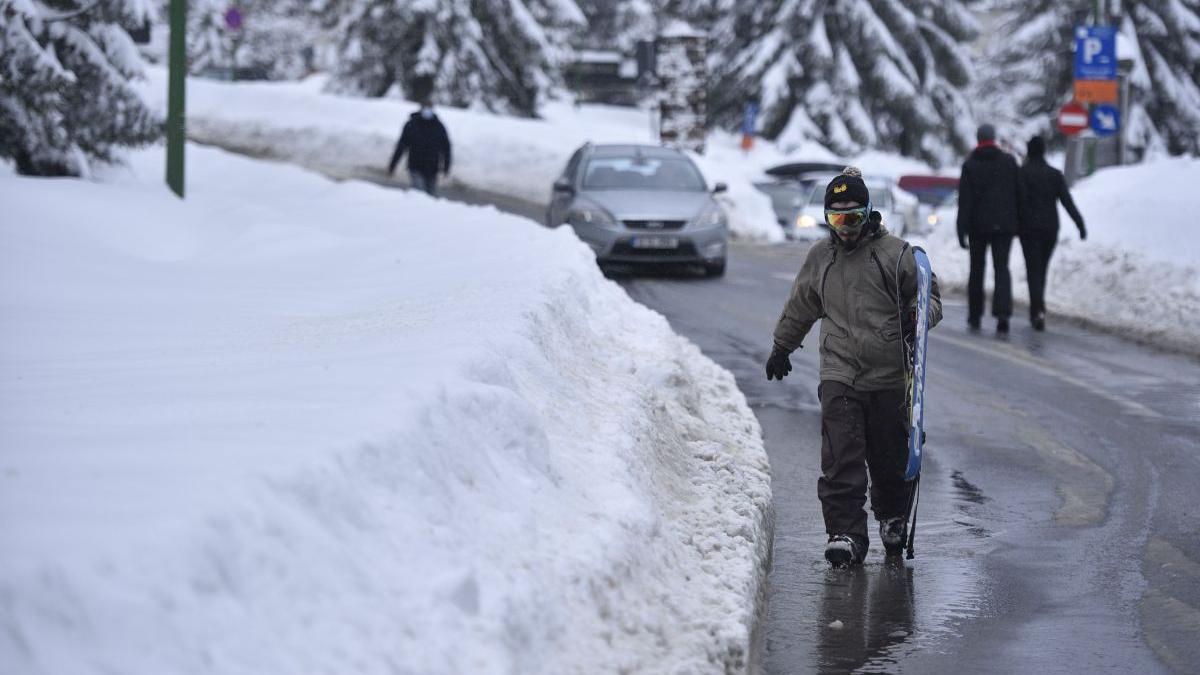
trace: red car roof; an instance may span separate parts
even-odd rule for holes
[[[940,188],[957,189],[959,182],[958,178],[945,176],[923,175],[904,175],[899,178],[898,184],[901,188],[906,190],[919,189]]]

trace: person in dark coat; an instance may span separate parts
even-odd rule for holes
[[[1045,162],[1045,141],[1038,135],[1028,141],[1026,159],[1020,171],[1023,200],[1022,215],[1018,232],[1026,265],[1029,291],[1031,324],[1036,331],[1045,329],[1045,312],[1044,295],[1049,263],[1058,239],[1059,223],[1057,204],[1060,200],[1080,232],[1080,239],[1086,240],[1087,232],[1084,222],[1069,193],[1063,173]]]
[[[419,112],[413,113],[404,126],[389,164],[389,174],[394,173],[396,166],[407,151],[408,155],[407,167],[410,174],[412,187],[423,191],[433,196],[437,196],[437,179],[439,171],[444,175],[449,173],[451,162],[451,145],[445,128],[434,112],[430,100],[423,100]]]
[[[960,245],[970,251],[970,271],[968,283],[968,324],[973,330],[980,327],[984,298],[984,277],[987,253],[991,249],[995,278],[992,300],[992,314],[997,318],[997,333],[1008,333],[1012,307],[1011,280],[1008,263],[1013,238],[1017,232],[1021,205],[1019,169],[1015,159],[997,146],[995,128],[989,124],[982,124],[977,131],[978,145],[963,164],[960,180],[957,231]]]

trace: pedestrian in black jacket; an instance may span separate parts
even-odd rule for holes
[[[1017,232],[1021,205],[1019,171],[1015,158],[999,148],[995,141],[995,128],[989,124],[982,124],[977,131],[978,145],[963,164],[959,187],[959,202],[957,229],[960,245],[970,251],[970,271],[968,283],[968,325],[978,330],[983,312],[984,280],[987,251],[991,249],[995,278],[992,300],[992,314],[997,318],[997,333],[1007,333],[1012,309],[1011,279],[1008,264],[1013,237]]]
[[[1045,330],[1045,314],[1044,295],[1049,263],[1058,239],[1059,223],[1057,204],[1060,200],[1079,230],[1081,239],[1086,239],[1087,234],[1083,219],[1069,193],[1063,173],[1045,162],[1045,141],[1038,135],[1028,141],[1026,159],[1020,171],[1023,200],[1022,214],[1018,232],[1026,265],[1029,291],[1031,324],[1035,330]]]
[[[449,138],[445,128],[434,112],[430,101],[426,100],[421,102],[421,109],[412,115],[404,126],[389,164],[389,174],[394,173],[396,166],[404,154],[408,153],[408,166],[412,187],[424,191],[433,196],[437,196],[437,175],[440,171],[443,175],[448,174],[451,163],[451,148]]]

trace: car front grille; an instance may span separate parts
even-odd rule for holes
[[[625,220],[624,223],[627,228],[637,230],[662,231],[679,230],[685,226],[687,221],[683,220]]]

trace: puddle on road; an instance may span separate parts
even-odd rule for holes
[[[785,536],[777,529],[776,567],[772,570],[766,647],[763,662],[765,673],[826,672],[897,672],[909,655],[938,649],[938,645],[960,636],[963,623],[988,611],[991,602],[981,562],[993,545],[989,532],[982,524],[978,510],[990,500],[958,471],[948,476],[925,476],[914,560],[885,559],[874,532],[871,551],[864,566],[847,570],[831,570],[822,558],[824,532],[812,531]]]

